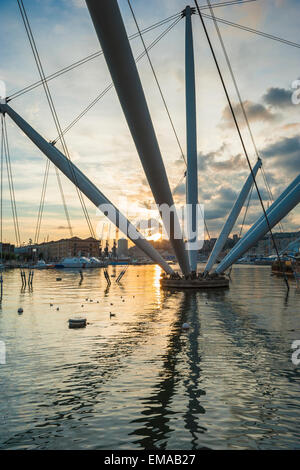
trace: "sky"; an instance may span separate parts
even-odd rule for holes
[[[272,194],[276,198],[300,171],[300,105],[292,104],[293,82],[300,78],[299,49],[220,23],[220,29],[240,91]],[[217,236],[248,174],[249,170],[199,18],[196,14],[193,18],[196,81],[199,202],[204,205],[207,224],[211,236]],[[114,88],[112,88],[65,136],[72,160],[116,206],[127,197],[130,220],[146,220],[156,215],[149,207],[153,204],[153,198]],[[23,0],[46,75],[50,74],[99,50],[99,44],[84,0]],[[6,117],[21,239],[25,243],[34,236],[46,162],[46,158]],[[183,19],[149,52],[184,153],[186,148],[185,115],[184,38],[185,24]],[[0,0],[0,14],[1,18],[0,41],[1,46],[0,79],[5,81],[8,95],[38,80],[39,76],[16,1]],[[66,127],[111,81],[104,57],[100,56],[48,83],[62,127]],[[257,0],[239,5],[223,6],[214,9],[215,16],[295,42],[299,41],[299,0]],[[171,187],[177,207],[184,203],[185,195],[184,175],[185,165],[147,59],[143,59],[137,64]],[[10,105],[50,142],[57,135],[42,86],[10,101]],[[68,237],[69,233],[54,169],[51,165],[39,241]],[[181,0],[131,0],[140,28],[147,27],[184,9],[187,3]],[[230,75],[212,21],[206,18],[206,23],[241,129],[252,165],[256,163],[256,155],[241,113]],[[74,234],[83,237],[90,235],[77,194],[73,186],[62,176],[63,186]],[[5,174],[3,201],[4,217],[3,241],[15,242],[7,178]],[[254,190],[243,231],[249,228],[263,211]],[[135,33],[136,28],[126,0],[118,1],[128,35]],[[100,237],[105,219],[87,199],[86,204],[94,227]],[[300,211],[297,207],[283,221],[284,231],[299,231]],[[171,22],[144,35],[146,45],[150,44]],[[269,200],[263,177],[260,173],[257,180],[267,208]],[[144,50],[140,38],[130,42],[135,57]],[[239,233],[243,217],[243,212],[232,232]]]

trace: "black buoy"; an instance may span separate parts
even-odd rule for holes
[[[18,311],[19,314],[22,314],[23,312],[23,308],[19,308]]]
[[[76,318],[74,319],[70,319],[68,320],[69,324],[69,328],[85,328],[87,324],[87,322],[85,318]]]

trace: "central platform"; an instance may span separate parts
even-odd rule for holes
[[[161,287],[165,288],[188,289],[200,289],[223,288],[229,288],[229,279],[223,276],[219,276],[212,278],[202,278],[190,279],[178,278],[164,277],[160,279],[160,283]]]

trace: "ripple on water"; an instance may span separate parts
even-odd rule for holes
[[[102,270],[84,272],[84,281],[79,285],[79,273],[62,271],[59,286],[54,271],[35,272],[33,292],[21,292],[19,273],[12,271],[4,273],[4,294],[0,316],[0,339],[7,345],[7,364],[0,366],[0,447],[8,449],[135,449],[173,449],[228,448],[233,449],[300,448],[299,369],[291,364],[291,342],[300,338],[300,296],[293,283],[287,299],[283,280],[271,276],[269,267],[236,266],[232,272],[232,282],[228,291],[190,292],[175,292],[161,291],[159,285],[160,269],[154,266],[140,267],[130,266],[119,287],[114,281],[107,290]],[[90,324],[81,330],[69,330],[67,320],[76,313],[85,316]],[[120,267],[110,267],[111,274],[118,274]],[[190,330],[182,331],[184,321],[190,324]],[[16,313],[20,305],[24,311],[23,316]]]

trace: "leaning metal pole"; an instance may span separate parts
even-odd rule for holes
[[[266,211],[266,213],[267,217],[270,212],[270,211],[274,210],[277,205],[288,195],[291,190],[297,186],[300,182],[300,175],[298,175],[282,193],[273,203]],[[256,228],[261,222],[265,220],[265,216],[263,213],[258,220],[254,223],[247,233],[248,237],[252,231],[256,229]],[[234,250],[236,247],[235,245]]]
[[[145,96],[118,5],[117,0],[86,0],[87,5],[101,46],[117,93],[143,167],[156,203],[160,210],[165,227],[182,271],[185,275],[190,272],[189,261],[182,237],[178,218],[176,213],[172,211],[170,223],[163,216],[161,207],[175,208],[166,172],[152,122]]]
[[[71,182],[75,184],[79,189],[90,201],[94,203],[96,207],[103,211],[106,216],[116,225],[120,228],[125,235],[156,263],[158,263],[168,274],[172,274],[173,271],[166,261],[161,256],[141,234],[136,229],[127,219],[79,169],[64,155],[53,145],[49,143],[37,132],[19,115],[7,104],[0,104],[0,113],[7,113],[15,123],[29,138],[52,162],[55,166],[59,168]]]
[[[237,260],[250,248],[269,231],[268,222],[264,219],[260,222],[255,224],[256,226],[254,230],[249,230],[245,235],[220,263],[216,269],[215,272],[219,274],[222,273],[232,265]],[[284,198],[280,198],[280,202],[276,204],[276,200],[269,209],[268,218],[271,229],[294,208],[300,201],[300,181],[298,183]]]
[[[253,174],[251,173],[247,179],[236,201],[233,206],[231,211],[219,236],[210,255],[204,271],[204,275],[208,274],[212,268],[216,261],[218,256],[222,250],[235,223],[240,213],[248,195],[253,184],[253,175],[256,176],[258,169],[262,166],[262,162],[259,158],[256,164],[253,169]]]
[[[191,15],[194,11],[188,5],[183,13],[186,18],[185,47],[185,67],[186,81],[185,85],[186,97],[186,130],[187,152],[186,194],[187,212],[187,242],[191,271],[196,273],[197,267],[197,262],[198,250],[194,248],[190,248],[189,244],[197,246],[198,238],[198,189],[197,146],[196,108],[195,73],[194,61],[193,38]]]

